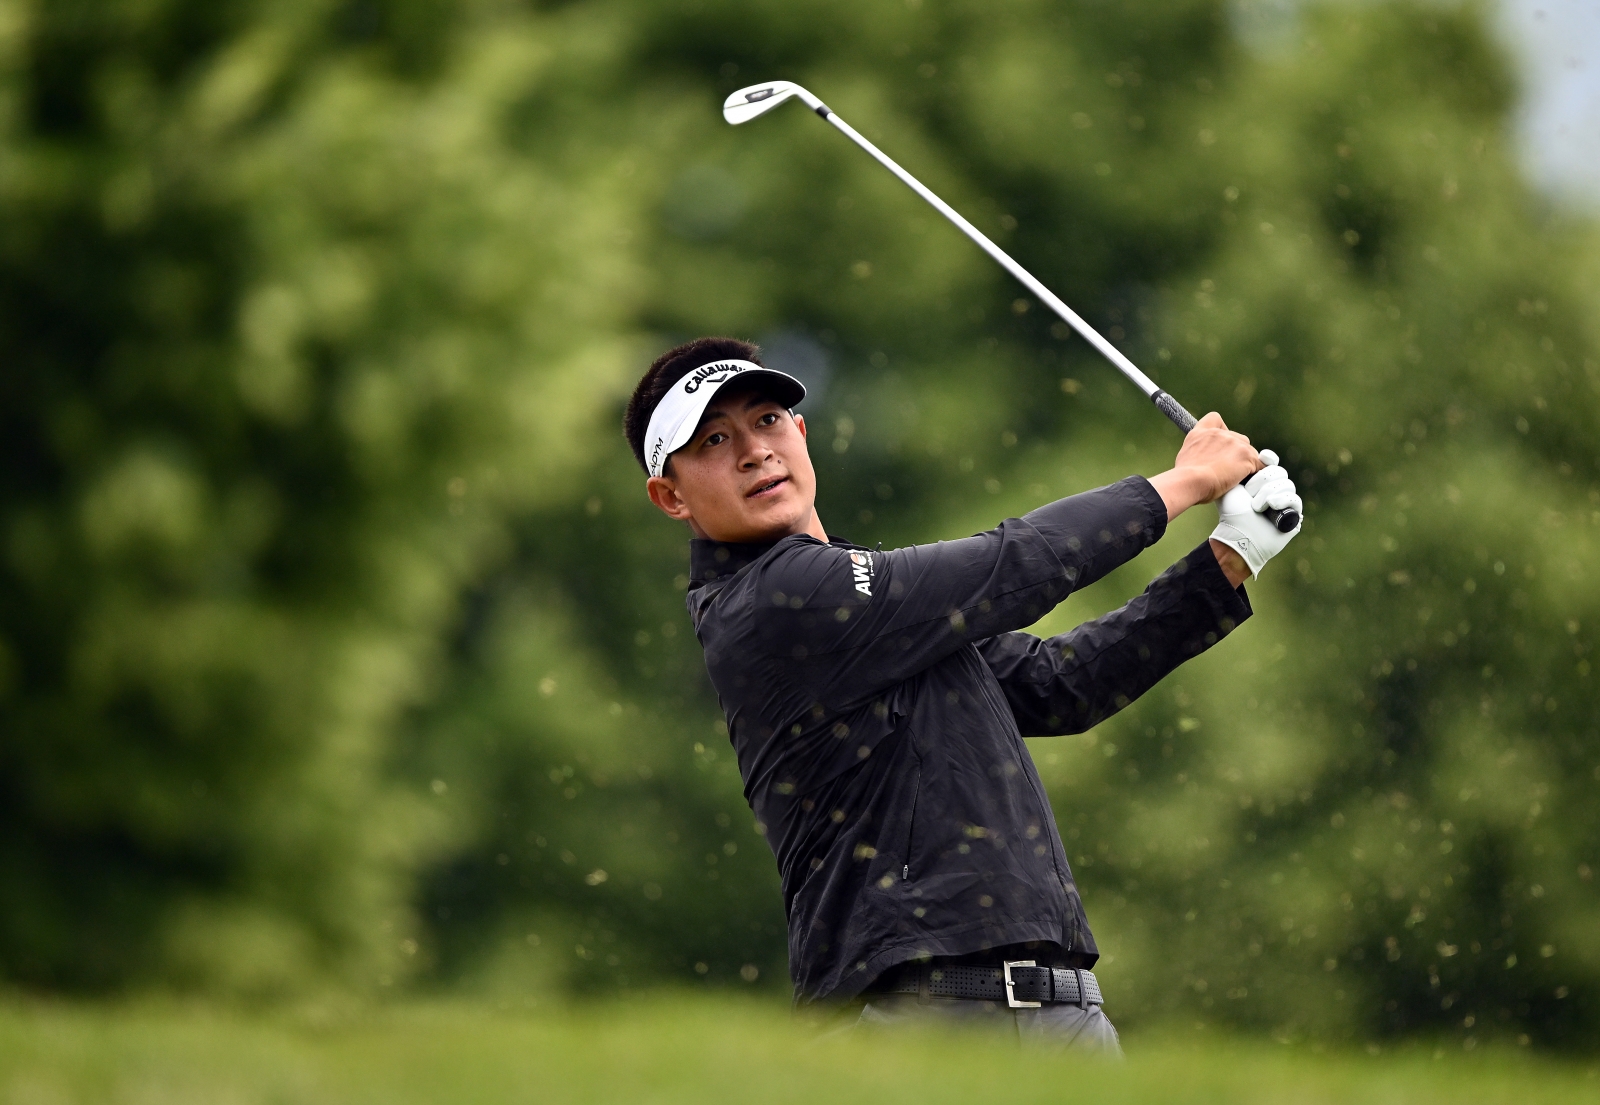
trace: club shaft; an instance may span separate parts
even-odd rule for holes
[[[1102,354],[1149,397],[1154,399],[1160,389],[1150,378],[1058,297],[995,243],[919,181],[828,108],[820,111],[829,122],[872,156],[964,233]],[[1192,427],[1194,419],[1189,416],[1189,426],[1179,426],[1186,430]]]
[[[1196,419],[1182,404],[1160,388],[1122,353],[1008,254],[918,180],[813,96],[806,92],[803,98],[810,107],[869,154],[938,211],[988,254],[1094,347],[1140,389],[1164,415],[1186,434],[1195,427]],[[1291,532],[1300,522],[1298,511],[1269,509],[1262,514],[1282,532]]]

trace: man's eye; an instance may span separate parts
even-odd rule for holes
[[[761,426],[768,426],[774,424],[777,420],[777,414],[770,412],[762,416],[757,423]]]
[[[727,436],[722,433],[718,432],[710,435],[706,438],[703,444],[706,446],[713,446],[719,444],[723,441],[727,440]]]

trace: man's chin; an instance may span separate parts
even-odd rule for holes
[[[731,543],[752,544],[773,543],[785,537],[806,530],[805,513],[790,509],[766,511],[741,519],[737,523],[724,527],[719,527],[720,532],[730,536],[711,535],[716,539]]]

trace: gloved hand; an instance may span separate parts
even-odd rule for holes
[[[1303,505],[1294,484],[1272,450],[1261,450],[1260,455],[1268,466],[1227,492],[1219,502],[1219,524],[1210,537],[1234,549],[1244,559],[1254,578],[1271,558],[1279,553],[1300,530],[1301,526],[1288,533],[1282,533],[1259,512],[1270,508],[1280,510],[1291,507],[1303,514]]]

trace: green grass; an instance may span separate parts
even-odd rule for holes
[[[209,1007],[158,1005],[75,1005],[11,1000],[0,1005],[0,1104],[65,1105],[82,1102],[177,1105],[484,1102],[575,1103],[817,1103],[1088,1102],[1345,1103],[1578,1102],[1600,1100],[1600,1065],[1550,1060],[1490,1047],[1468,1055],[1416,1046],[1396,1054],[1317,1054],[1257,1041],[1126,1039],[1130,1059],[1119,1065],[1034,1054],[993,1040],[935,1033],[823,1039],[770,1004],[664,994],[629,1002],[512,1013],[465,1005],[413,1004],[358,1011],[255,1014]]]

